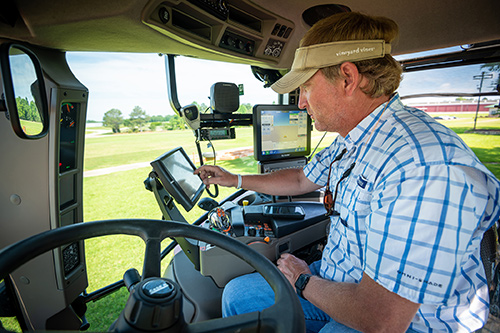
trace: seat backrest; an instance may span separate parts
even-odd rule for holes
[[[481,242],[480,254],[484,266],[489,289],[490,303],[490,314],[500,318],[500,259],[498,251],[498,246],[499,232],[500,230],[497,225],[500,221],[487,231],[486,231]]]

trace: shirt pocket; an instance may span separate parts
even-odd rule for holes
[[[372,188],[372,184],[361,175],[350,178],[341,197],[341,217],[347,221],[354,218],[359,219],[364,219],[371,211],[372,192],[370,189]]]

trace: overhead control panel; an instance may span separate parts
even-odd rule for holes
[[[219,44],[220,47],[240,53],[249,55],[253,55],[253,52],[255,48],[255,41],[242,36],[237,34],[230,31],[225,31],[223,36]]]
[[[190,0],[180,1],[170,0],[164,1],[158,0],[149,2],[142,15],[144,23],[159,32],[187,45],[201,48],[219,54],[232,54],[240,58],[246,58],[253,61],[258,60],[265,64],[276,66],[280,62],[283,51],[287,46],[294,33],[295,24],[289,20],[267,11],[245,0]]]

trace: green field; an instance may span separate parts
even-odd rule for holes
[[[124,218],[162,218],[153,194],[145,189],[143,183],[151,169],[150,166],[131,170],[84,178],[84,221]],[[87,138],[85,149],[85,171],[141,162],[148,162],[177,146],[183,146],[191,157],[197,155],[191,130],[133,134],[125,134],[105,135]],[[128,269],[134,267],[141,271],[144,246],[140,239],[129,236],[110,236],[101,238],[88,240],[85,244],[89,283],[88,293],[121,279],[124,272]],[[491,171],[500,179],[500,135],[490,135],[466,133],[473,125],[473,115],[459,115],[458,119],[441,121],[446,125],[456,131]],[[90,331],[105,331],[122,310],[129,293],[123,288],[111,296],[88,305],[87,319],[91,324]],[[216,151],[252,146],[252,128],[238,128],[236,140],[213,141]],[[218,161],[217,164],[235,173],[255,173],[258,167],[252,156],[229,161]],[[478,129],[500,129],[500,118],[478,118]],[[188,213],[178,207],[190,223],[204,212],[197,207]],[[335,134],[329,134],[319,147],[325,147],[333,141]],[[317,144],[322,133],[313,131],[313,148]],[[228,196],[234,189],[222,189],[218,199]],[[6,320],[7,327],[11,329],[16,327],[12,320]],[[206,142],[201,142],[203,151],[212,151],[206,147]],[[162,264],[163,269],[168,263],[168,257]]]
[[[43,124],[40,122],[35,122],[22,119],[20,119],[20,124],[22,129],[24,133],[30,136],[32,136],[37,135],[41,133],[43,129]]]
[[[176,131],[147,132],[143,133],[106,135],[95,137],[87,138],[85,148],[85,163],[84,167],[85,171],[98,169],[140,162],[147,162],[151,161],[165,152],[179,146],[183,146],[187,153],[193,158],[197,156],[197,152],[192,131],[188,130]],[[212,141],[217,152],[229,149],[235,149],[249,147],[253,146],[253,128],[237,128],[237,140],[226,140]],[[313,131],[313,136],[312,145],[315,146],[323,134]],[[326,146],[333,141],[335,134],[329,134],[323,141],[322,146]],[[207,142],[201,142],[201,147],[203,152],[210,152],[212,148],[207,148]]]

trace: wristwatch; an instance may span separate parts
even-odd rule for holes
[[[304,290],[312,275],[310,274],[301,274],[297,279],[295,283],[296,292],[298,296],[304,299],[306,298],[303,295],[303,290]]]

